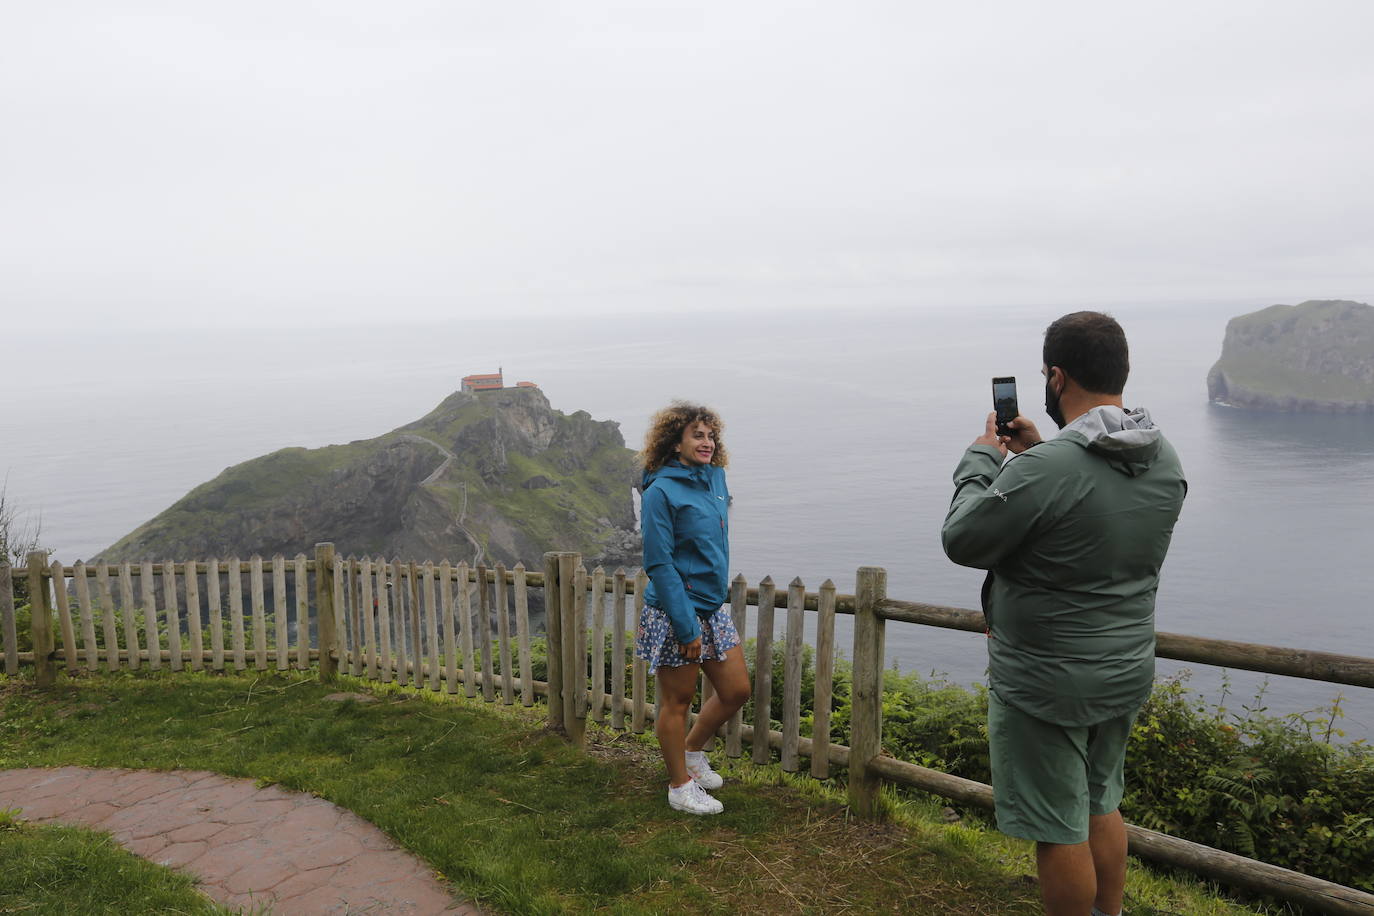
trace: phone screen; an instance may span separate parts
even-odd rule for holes
[[[1005,433],[1007,424],[1019,414],[1015,377],[999,377],[992,380],[994,408],[999,432]]]

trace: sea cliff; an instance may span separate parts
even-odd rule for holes
[[[1213,402],[1240,408],[1296,412],[1363,413],[1374,415],[1374,306],[1343,300],[1312,300],[1295,306],[1278,305],[1231,319],[1227,327],[1221,357],[1208,373],[1208,396]]]
[[[635,476],[633,451],[626,447],[616,422],[595,420],[582,410],[569,415],[555,410],[537,387],[473,393],[454,392],[426,416],[374,439],[313,449],[288,448],[230,467],[103,551],[99,558],[109,561],[308,553],[314,542],[332,540],[338,553],[436,561],[523,563],[536,569],[545,550],[568,549],[605,564],[637,564],[639,548],[631,494]]]

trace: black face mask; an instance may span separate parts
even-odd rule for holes
[[[1066,422],[1060,406],[1060,395],[1053,390],[1052,383],[1047,377],[1045,388],[1045,407],[1047,414],[1056,425],[1062,429]]]

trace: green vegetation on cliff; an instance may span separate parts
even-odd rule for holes
[[[1338,300],[1313,300],[1296,306],[1278,305],[1232,319],[1228,324],[1221,357],[1208,374],[1209,399],[1233,406],[1277,410],[1331,412],[1374,411],[1374,308],[1360,303]]]
[[[631,488],[635,478],[634,458],[613,421],[595,421],[582,410],[568,416],[552,409],[539,389],[523,388],[479,393],[453,393],[425,417],[377,438],[313,449],[287,448],[227,469],[101,553],[109,561],[295,554],[322,540],[333,541],[341,554],[535,564],[548,549],[576,550],[611,564],[637,561]]]

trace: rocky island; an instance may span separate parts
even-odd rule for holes
[[[1295,306],[1277,305],[1229,320],[1220,358],[1210,371],[1207,380],[1209,400],[1232,407],[1295,412],[1374,413],[1374,306],[1343,300],[1310,300]]]
[[[637,479],[633,451],[626,447],[616,422],[593,420],[584,410],[567,415],[553,409],[538,387],[521,387],[487,391],[453,393],[424,417],[377,438],[313,449],[288,448],[230,467],[100,554],[108,562],[307,553],[318,541],[333,541],[339,554],[439,561],[524,564],[537,570],[545,550],[578,550],[592,563],[636,565],[640,557],[630,488]]]

